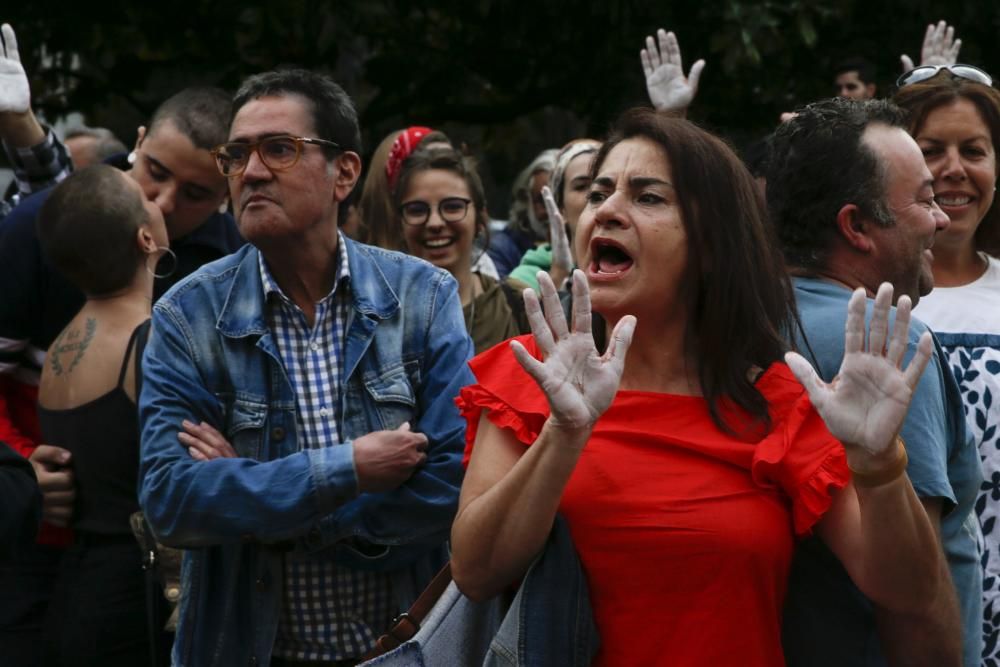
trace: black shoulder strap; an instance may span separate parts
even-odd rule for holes
[[[136,403],[141,390],[142,376],[141,365],[143,353],[148,337],[151,325],[151,320],[147,319],[134,330],[129,341],[122,369],[119,380],[119,387],[123,385],[127,363],[130,351],[134,356],[134,368],[136,388]]]

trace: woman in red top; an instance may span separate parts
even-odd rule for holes
[[[468,420],[468,468],[452,535],[454,580],[473,600],[492,596],[522,575],[543,546],[557,510],[566,517],[585,571],[602,646],[596,665],[781,665],[780,614],[794,538],[815,529],[829,544],[862,590],[878,604],[898,609],[929,604],[937,592],[939,557],[933,532],[905,474],[905,451],[897,436],[912,390],[930,354],[929,336],[907,370],[899,369],[909,318],[909,299],[900,297],[894,335],[888,340],[889,285],[878,292],[868,351],[864,347],[864,293],[852,299],[845,359],[836,385],[823,385],[800,356],[788,355],[796,375],[781,361],[787,347],[782,336],[793,320],[791,292],[753,180],[724,143],[685,121],[638,110],[627,113],[593,162],[593,182],[575,241],[580,270],[573,275],[573,327],[567,325],[550,279],[539,273],[544,311],[531,290],[524,296],[534,335],[488,351],[471,362],[479,383],[463,390],[458,402]],[[591,303],[607,322],[608,349],[601,355],[591,332]]]

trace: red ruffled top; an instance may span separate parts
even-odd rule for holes
[[[787,366],[776,362],[755,383],[768,402],[773,429],[752,441],[723,434],[712,421],[704,398],[636,391],[619,391],[610,408],[598,421],[562,496],[560,512],[566,519],[588,578],[593,609],[603,645],[594,665],[738,665],[768,667],[784,664],[780,639],[780,618],[795,537],[806,535],[831,505],[832,495],[850,480],[843,447],[830,433]],[[537,437],[550,411],[543,393],[518,363],[505,342],[469,362],[479,382],[463,389],[456,402],[468,423],[465,463],[469,458],[482,414],[529,447]],[[535,357],[541,357],[530,335],[518,338]],[[734,407],[730,416],[746,421],[747,416]]]

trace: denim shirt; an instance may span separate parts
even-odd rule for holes
[[[169,291],[154,307],[152,332],[145,351],[140,402],[141,448],[139,499],[151,528],[163,543],[188,549],[183,566],[183,593],[173,657],[174,665],[268,665],[282,601],[282,557],[286,550],[325,551],[339,565],[390,572],[400,610],[406,609],[443,561],[443,548],[457,506],[465,428],[453,400],[461,387],[474,381],[466,363],[473,349],[465,330],[455,281],[449,274],[413,258],[346,240],[353,305],[345,338],[341,402],[343,444],[300,451],[296,439],[295,395],[266,325],[257,249],[250,246],[206,266]],[[393,429],[405,422],[428,437],[427,461],[406,483],[391,492],[359,494],[352,440],[376,430]],[[183,419],[212,424],[231,442],[239,457],[197,462],[176,438]]]

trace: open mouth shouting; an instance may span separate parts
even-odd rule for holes
[[[619,242],[607,238],[596,238],[591,241],[590,253],[591,257],[591,263],[587,268],[588,278],[597,281],[610,281],[619,279],[632,268],[634,261],[632,257]]]

